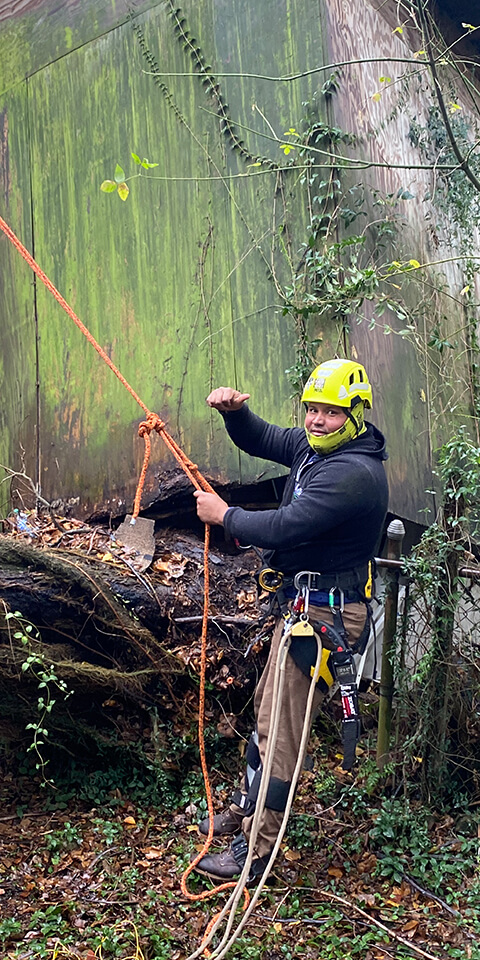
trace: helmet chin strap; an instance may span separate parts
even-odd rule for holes
[[[347,416],[350,420],[355,428],[356,432],[355,436],[358,436],[360,432],[360,424],[354,417],[350,409],[347,409]]]
[[[356,396],[352,398],[350,407],[345,409],[349,419],[350,419],[356,430],[356,436],[359,436],[365,430],[364,423],[364,410],[365,410],[363,402],[360,396]],[[357,411],[357,420],[353,415],[353,411]]]
[[[347,418],[343,425],[337,430],[331,433],[320,437],[312,434],[305,428],[306,435],[310,446],[316,453],[323,454],[327,454],[335,451],[345,444],[359,436],[367,430],[363,420],[364,409],[364,405],[362,400],[356,396],[353,410],[345,408]],[[353,416],[357,413],[357,419]]]

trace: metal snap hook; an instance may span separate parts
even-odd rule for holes
[[[339,605],[340,612],[344,612],[344,593],[342,589],[335,586],[330,589],[329,594],[329,607],[333,609],[335,606],[335,594],[338,590],[339,598]]]

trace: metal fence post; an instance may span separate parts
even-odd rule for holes
[[[398,604],[399,568],[387,569],[385,575],[384,632],[382,652],[377,744],[376,758],[379,769],[383,769],[389,758],[389,753],[394,681],[392,653],[397,621]],[[387,531],[387,559],[399,561],[401,556],[403,539],[405,535],[405,527],[401,520],[395,519],[389,525]]]

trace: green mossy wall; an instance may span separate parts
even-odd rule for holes
[[[168,3],[149,8],[138,21],[153,55],[167,72],[187,73],[186,77],[166,78],[172,101],[168,102],[151,77],[130,21],[116,27],[48,63],[44,38],[43,67],[5,96],[9,128],[23,127],[23,145],[9,132],[3,151],[12,171],[3,214],[30,250],[33,224],[35,258],[147,405],[166,419],[178,440],[206,473],[220,480],[247,480],[274,475],[274,468],[240,456],[226,440],[220,418],[208,411],[203,400],[214,384],[236,384],[252,393],[252,404],[262,414],[292,423],[293,408],[284,371],[292,362],[295,333],[284,318],[271,273],[272,267],[284,282],[289,268],[278,248],[272,254],[272,234],[283,231],[286,215],[305,233],[307,216],[287,179],[283,198],[276,170],[249,168],[243,158],[231,150],[219,127],[215,102],[205,92],[170,18]],[[38,348],[40,392],[41,487],[47,500],[80,496],[80,513],[111,506],[115,512],[131,502],[144,451],[135,431],[144,414],[41,284],[37,283]],[[301,6],[291,0],[268,0],[254,7],[246,0],[198,0],[183,4],[190,34],[218,73],[246,71],[276,75],[308,67],[322,46],[321,23],[316,9],[306,38]],[[231,116],[260,133],[240,132],[250,151],[283,161],[279,146],[259,134],[270,133],[264,116],[280,135],[302,116],[302,101],[312,96],[317,80],[286,85],[221,77],[219,82]],[[17,300],[28,290],[30,330],[22,332],[22,374],[28,389],[23,399],[26,411],[19,437],[9,427],[3,438],[3,462],[18,466],[20,440],[27,452],[27,469],[36,476],[35,334],[31,275],[14,250],[7,252],[13,275],[1,307],[11,337],[19,336]],[[119,161],[129,175],[136,172],[131,150],[159,163],[148,180],[132,180],[128,202],[99,191]],[[144,502],[158,492],[157,475],[172,462],[157,437]],[[27,37],[30,15],[16,25],[26,65],[34,63],[34,36]],[[13,348],[13,362],[6,376],[10,399],[18,376]],[[51,38],[52,59],[58,55],[61,24],[57,20]],[[27,219],[11,213],[13,197],[27,208]],[[12,424],[12,399],[5,417]],[[83,29],[96,32],[87,18]]]
[[[219,482],[246,482],[275,476],[279,468],[244,457],[228,443],[220,416],[210,413],[203,400],[214,385],[229,383],[251,393],[253,408],[267,418],[288,425],[298,414],[285,372],[294,362],[297,330],[284,313],[277,286],[289,284],[308,235],[309,216],[298,170],[277,171],[289,163],[274,139],[292,127],[300,128],[306,103],[316,95],[322,118],[349,130],[361,130],[361,153],[412,157],[405,128],[387,125],[388,105],[372,103],[370,68],[344,71],[338,93],[330,102],[320,93],[326,75],[319,71],[282,84],[258,77],[298,74],[349,57],[355,62],[369,50],[380,57],[400,40],[375,8],[365,3],[360,32],[357,7],[334,0],[184,0],[175,23],[172,3],[137,0],[131,22],[125,0],[58,4],[53,0],[31,0],[26,13],[20,0],[13,0],[6,18],[0,13],[0,154],[0,211],[149,408],[163,416],[179,443],[208,476]],[[0,235],[0,320],[3,332],[0,372],[3,399],[0,462],[40,479],[47,500],[79,498],[78,515],[109,509],[115,514],[131,506],[143,456],[143,444],[136,435],[143,413],[43,286],[34,282],[28,267]],[[352,329],[349,347],[367,366],[375,386],[374,418],[385,431],[390,449],[391,510],[423,523],[427,488],[431,486],[423,373],[412,347],[364,324]],[[99,190],[120,162],[129,177],[137,172],[130,151],[159,164],[147,176],[131,180],[128,202]],[[233,149],[219,111],[219,99],[209,93],[193,63],[197,47],[217,78],[219,91],[244,149]],[[156,436],[143,505],[155,499],[162,474],[174,464]],[[338,332],[309,318],[308,336],[322,335],[321,358],[339,349]],[[368,176],[385,193],[397,191],[407,174],[380,168]],[[163,89],[150,73],[133,24],[137,24],[161,69]],[[419,203],[410,230],[417,250],[429,252]],[[0,486],[4,504],[8,501],[8,484]],[[258,155],[272,162],[252,165]]]
[[[1,335],[0,370],[0,512],[8,511],[10,485],[2,465],[22,471],[25,464],[35,482],[36,476],[36,452],[37,448],[36,333],[32,275],[18,254],[2,234],[0,240],[0,325]],[[0,213],[23,238],[28,248],[32,249],[32,235],[28,127],[28,91],[26,85],[19,85],[0,98]]]

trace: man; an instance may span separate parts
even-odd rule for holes
[[[280,428],[254,415],[246,405],[249,395],[225,386],[213,390],[206,402],[223,415],[227,431],[235,444],[246,453],[290,467],[281,503],[278,509],[252,512],[228,505],[219,495],[196,491],[198,517],[206,523],[223,525],[227,534],[244,546],[253,544],[263,549],[266,566],[283,573],[286,600],[295,598],[294,578],[301,570],[316,573],[309,599],[309,620],[334,623],[330,600],[344,596],[343,625],[348,643],[352,646],[367,637],[369,628],[367,582],[371,576],[370,562],[378,546],[387,509],[388,487],[382,462],[387,458],[383,435],[364,419],[365,408],[371,408],[372,390],[364,367],[355,361],[333,359],[319,365],[308,378],[302,397],[306,409],[304,428]],[[216,879],[229,880],[240,874],[245,860],[269,728],[275,667],[284,621],[280,618],[273,636],[268,662],[255,694],[256,729],[247,749],[247,772],[244,789],[235,793],[230,808],[214,817],[214,837],[240,832],[226,852],[204,856],[195,869]],[[262,873],[278,834],[298,754],[311,673],[292,652],[286,659],[285,680],[278,735],[266,801],[255,846],[250,879]],[[208,833],[208,820],[199,825],[202,833]],[[314,703],[317,708],[323,694],[317,690]]]

